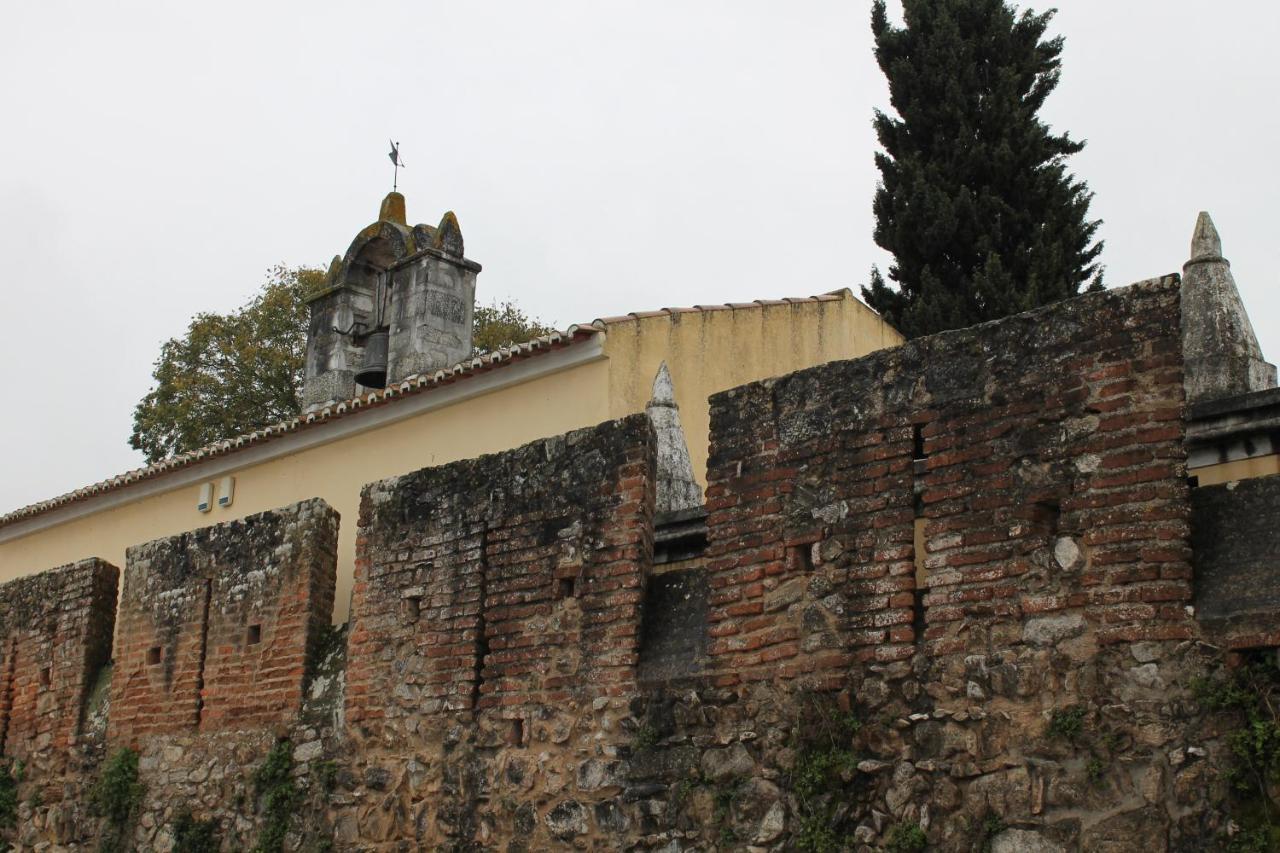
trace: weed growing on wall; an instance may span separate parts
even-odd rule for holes
[[[142,800],[145,788],[139,780],[138,765],[138,753],[132,749],[124,748],[115,752],[103,767],[100,776],[90,794],[90,805],[93,812],[104,819],[99,848],[100,853],[122,853],[129,848],[127,837]]]
[[[1213,678],[1197,679],[1192,686],[1197,699],[1210,710],[1233,713],[1237,723],[1225,733],[1231,760],[1225,774],[1232,792],[1234,818],[1244,829],[1228,842],[1230,853],[1249,853],[1280,850],[1280,806],[1274,793],[1280,781],[1280,669],[1273,654],[1257,656],[1236,669]]]
[[[912,823],[896,824],[889,833],[884,849],[889,853],[919,853],[926,850],[928,842],[925,832],[918,824]]]
[[[301,796],[292,775],[294,764],[292,743],[284,738],[275,745],[255,772],[253,778],[255,793],[261,806],[262,824],[257,845],[253,849],[253,853],[280,853],[283,849],[285,838],[290,828],[292,816]]]
[[[1085,709],[1079,705],[1067,708],[1055,709],[1052,713],[1047,730],[1048,737],[1062,739],[1074,743],[1078,740],[1083,732]]]
[[[196,820],[188,809],[183,809],[178,815],[173,825],[174,846],[173,853],[218,853],[220,845],[217,833],[218,825],[214,819]]]
[[[861,721],[850,711],[841,710],[835,695],[803,692],[796,697],[800,710],[793,738],[796,755],[790,774],[790,787],[797,800],[799,821],[796,834],[797,848],[805,853],[831,853],[843,849],[841,833],[835,818],[843,795],[848,792],[847,780],[852,778],[858,759],[853,749],[853,740],[861,728]]]
[[[0,831],[11,829],[16,826],[18,805],[18,785],[24,775],[24,766],[20,760],[11,765],[0,766]],[[6,853],[12,848],[7,841],[0,839],[0,853]]]

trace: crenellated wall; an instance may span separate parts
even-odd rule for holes
[[[315,500],[130,548],[120,605],[118,644],[112,678],[109,738],[113,743],[134,744],[153,734],[289,724],[297,718],[309,656],[315,654],[333,606],[338,517],[323,501]]]
[[[714,395],[707,511],[655,515],[658,454],[644,415],[369,484],[360,509],[356,582],[346,639],[329,633],[338,517],[317,500],[130,549],[121,598],[106,748],[136,747],[146,791],[129,831],[137,850],[170,850],[182,810],[215,822],[223,850],[249,849],[280,828],[288,850],[904,850],[914,837],[941,851],[1206,850],[1229,835],[1227,717],[1212,712],[1191,686],[1268,639],[1197,622],[1196,601],[1215,619],[1267,614],[1280,586],[1261,556],[1274,551],[1274,484],[1191,494],[1186,480],[1180,282],[1170,276]],[[94,783],[102,734],[83,724],[89,675],[108,656],[114,569],[83,563],[0,588],[1,700],[5,757],[79,750],[83,762],[60,772],[60,802],[23,803],[14,835],[20,848],[93,849],[101,820],[78,806]],[[48,649],[69,668],[55,672],[58,700],[43,700],[30,686]],[[296,793],[272,800],[254,775],[270,755]],[[1228,537],[1241,506],[1249,509],[1243,551]],[[1248,614],[1234,613],[1231,586],[1249,582]]]
[[[62,760],[75,742],[85,715],[85,703],[99,670],[109,662],[116,601],[117,568],[99,560],[87,560],[39,574],[28,576],[0,586],[0,754],[30,762],[48,758],[46,769],[60,771]]]

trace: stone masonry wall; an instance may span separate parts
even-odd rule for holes
[[[587,819],[587,805],[557,797],[584,760],[597,788],[616,763],[608,728],[634,693],[643,584],[650,560],[655,479],[653,435],[645,416],[635,416],[495,455],[418,472],[367,486],[362,506],[347,678],[346,713],[362,778],[395,795],[356,805],[339,826],[343,837],[379,843],[411,838],[417,845],[469,844],[476,835],[519,840],[512,849],[539,849],[552,835]],[[410,783],[415,771],[404,764],[403,755],[414,754],[422,782]]]
[[[661,578],[653,573],[656,441],[644,415],[372,484],[363,493],[352,620],[345,641],[320,642],[331,607],[336,515],[316,501],[131,549],[124,585],[110,709],[110,747],[136,746],[145,792],[128,831],[136,850],[172,850],[183,811],[212,822],[223,851],[255,849],[280,832],[284,851],[529,850],[794,851],[1200,851],[1226,848],[1230,834],[1228,714],[1212,712],[1192,684],[1242,660],[1204,642],[1193,604],[1191,504],[1184,466],[1179,284],[1173,277],[1069,300],[1051,307],[715,395],[704,555],[679,554]],[[38,778],[21,782],[17,849],[93,850],[101,825],[81,805],[96,778],[91,766],[63,784],[60,804],[26,798]],[[257,771],[272,762],[283,773],[265,794]]]
[[[319,499],[129,548],[121,600],[120,627],[112,683],[109,740],[123,745],[153,734],[291,723],[300,708],[306,666],[332,613],[336,566],[337,514]]]

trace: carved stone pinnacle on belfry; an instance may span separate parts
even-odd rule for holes
[[[1227,262],[1222,255],[1222,243],[1217,230],[1208,212],[1200,211],[1192,239],[1190,257],[1188,264],[1207,261]]]

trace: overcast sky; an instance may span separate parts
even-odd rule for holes
[[[386,140],[398,138],[408,168],[400,174],[411,222],[436,223],[447,208],[457,211],[469,256],[482,264],[478,296],[508,297],[557,326],[657,307],[813,294],[864,283],[871,265],[886,260],[872,242],[873,108],[887,106],[887,88],[872,58],[867,0],[704,0],[349,3],[6,3],[6,44],[0,55],[0,255],[5,258],[0,366],[7,402],[0,428],[0,513],[136,467],[143,460],[127,446],[133,406],[147,388],[161,340],[182,333],[194,312],[231,310],[252,296],[272,264],[327,264],[375,214],[392,181]],[[1280,357],[1279,107],[1280,4],[1252,0],[1064,0],[1053,31],[1067,36],[1063,82],[1044,112],[1050,123],[1090,143],[1070,166],[1096,192],[1093,213],[1105,220],[1107,283],[1114,286],[1181,269],[1198,210],[1211,210],[1267,356]]]

